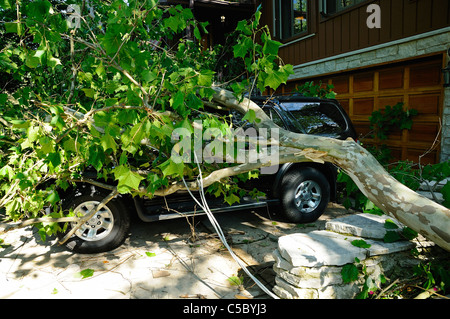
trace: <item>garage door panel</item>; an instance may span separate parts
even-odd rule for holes
[[[396,160],[411,160],[418,161],[419,157],[430,149],[439,133],[439,122],[442,118],[443,103],[442,66],[444,53],[408,61],[403,61],[376,67],[366,70],[353,71],[346,74],[338,74],[330,79],[322,79],[322,82],[334,85],[334,90],[338,93],[337,97],[351,118],[359,137],[366,137],[362,142],[366,145],[370,143],[376,145],[381,145],[385,144],[393,150],[392,154]],[[404,110],[415,109],[419,112],[413,119],[413,125],[411,130],[395,131],[390,133],[388,140],[372,139],[369,118],[374,110],[384,110],[387,105],[394,106],[400,102],[404,103]],[[439,143],[435,150],[426,156],[426,160],[432,163],[439,162],[440,146]]]
[[[371,131],[369,122],[358,121],[354,120],[353,123],[355,129],[358,135],[358,138],[363,138],[361,137],[369,138]]]
[[[383,110],[387,107],[385,106],[390,106],[392,107],[399,103],[404,103],[404,97],[402,96],[390,96],[388,97],[380,97],[379,100],[379,105],[378,109],[382,111]]]
[[[350,114],[349,103],[351,102],[347,99],[345,100],[339,100],[339,102],[343,108],[346,112],[348,114]]]
[[[364,98],[362,99],[354,99],[353,104],[353,115],[368,115],[370,116],[374,110],[374,99],[372,98]]]
[[[441,77],[442,61],[434,61],[430,62],[413,66],[411,66],[410,71],[410,77],[409,86],[412,88],[422,87],[435,86],[439,85],[441,81]]]
[[[399,89],[403,88],[404,80],[404,68],[394,68],[396,69],[388,70],[383,70],[379,72],[379,90]]]
[[[423,95],[416,95],[410,96],[409,101],[409,108],[417,110],[419,115],[425,114],[428,115],[439,115],[440,103],[440,94],[427,94]]]
[[[405,160],[411,161],[417,163],[419,163],[419,159],[421,164],[422,165],[433,164],[437,162],[438,162],[438,158],[437,151],[430,151],[426,149],[408,149],[405,158]]]
[[[374,88],[374,74],[375,73],[371,72],[370,73],[366,73],[355,75],[353,81],[353,92],[365,92],[372,91]]]
[[[344,94],[349,93],[349,80],[347,76],[343,77],[332,78],[332,83],[334,87],[333,91],[339,94]]]
[[[430,144],[430,148],[439,133],[439,130],[438,125],[428,124],[417,123],[413,123],[413,125],[411,129],[408,133],[409,137],[409,142],[413,143],[418,142],[425,142]]]

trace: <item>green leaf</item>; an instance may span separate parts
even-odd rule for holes
[[[253,47],[254,44],[251,38],[249,37],[245,37],[239,41],[238,42],[233,48],[234,57],[237,58],[244,58],[247,54]]]
[[[183,20],[181,16],[170,16],[170,17],[164,20],[164,26],[167,28],[169,28],[174,32],[182,31],[186,26],[184,19]]]
[[[402,235],[408,240],[412,240],[418,236],[418,233],[412,229],[408,227],[404,227],[402,231]]]
[[[98,145],[94,144],[89,147],[88,152],[88,163],[94,167],[97,171],[100,171],[105,161],[105,156],[103,150]]]
[[[61,157],[61,153],[59,152],[51,152],[53,153],[49,153],[47,156],[46,162],[51,163],[54,169],[62,163]]]
[[[154,257],[157,255],[154,253],[150,252],[146,252],[146,255],[149,257]]]
[[[61,130],[64,127],[65,123],[62,117],[58,114],[58,115],[53,116],[50,124],[54,127],[55,127]]]
[[[0,8],[2,8],[6,10],[7,9],[11,9],[12,7],[11,2],[14,0],[0,0]],[[15,3],[14,1],[13,3]]]
[[[242,119],[244,121],[246,120],[251,123],[255,123],[253,122],[259,123],[261,120],[258,118],[257,117],[255,111],[250,109]]]
[[[157,167],[160,168],[162,172],[164,177],[169,176],[174,176],[172,175],[179,176],[183,176],[184,167],[184,163],[180,161],[179,163],[175,163],[171,158],[160,165]]]
[[[170,104],[173,109],[178,111],[180,110],[184,110],[184,98],[185,96],[183,92],[179,91],[178,92],[174,94],[170,100]]]
[[[371,247],[371,244],[368,244],[366,241],[362,240],[355,240],[351,242],[352,245],[356,247],[362,248],[366,248],[366,249]]]
[[[397,229],[399,228],[397,224],[390,219],[387,219],[385,222],[384,227],[385,229],[389,229],[394,230],[392,229]]]
[[[101,139],[100,142],[103,149],[105,151],[109,149],[112,149],[114,153],[117,151],[117,144],[114,139],[110,134],[104,134]]]
[[[82,280],[83,279],[88,278],[93,276],[94,272],[94,270],[89,268],[81,271],[80,272],[75,274],[74,277],[79,278],[80,276]]]
[[[146,82],[150,82],[157,78],[157,75],[151,71],[149,70],[144,70],[145,71],[141,72],[141,75],[144,81],[145,80]]]
[[[385,243],[391,243],[396,242],[402,239],[398,232],[394,231],[387,231],[383,239]]]
[[[248,25],[246,20],[240,20],[237,25],[236,30],[239,31],[248,36],[250,36],[252,33],[251,27]]]
[[[51,3],[47,1],[34,1],[27,5],[27,14],[28,18],[42,22],[45,20],[49,12],[51,7]]]
[[[195,38],[199,41],[201,41],[201,34],[199,28],[196,26],[194,29],[194,34]]]
[[[0,96],[0,105],[5,105],[8,99],[8,95],[5,93],[1,93]]]
[[[52,204],[52,205],[60,201],[60,198],[57,192],[55,191],[54,191],[46,198],[46,202],[48,202]]]
[[[0,177],[5,178],[3,177],[7,177],[9,181],[11,181],[15,174],[14,175],[14,171],[12,167],[8,165],[4,166],[0,169]]]
[[[132,190],[136,190],[140,188],[139,187],[140,181],[145,179],[137,173],[132,171],[127,167],[122,165],[115,168],[112,172],[114,173],[115,179],[119,181],[117,186],[117,190],[122,194],[128,193]]]
[[[69,139],[63,142],[63,147],[66,152],[74,152],[78,151],[76,149],[75,140],[73,138],[69,138]]]
[[[22,30],[20,22],[7,22],[6,24],[5,22],[5,27],[6,33],[15,33],[19,35],[20,37],[21,33],[21,29]]]
[[[127,33],[127,26],[124,24],[109,23],[105,35],[101,39],[101,43],[105,50],[107,54],[112,56],[116,54],[122,42],[122,36]]]
[[[39,142],[41,146],[40,152],[41,152],[44,154],[48,154],[54,151],[54,141],[48,137],[46,136],[44,136],[39,139]]]
[[[443,205],[448,208],[450,208],[450,182],[447,182],[441,190],[442,196],[443,194],[444,201]]]
[[[341,271],[341,275],[344,283],[350,283],[357,280],[359,274],[357,266],[353,264],[348,264],[344,266]]]
[[[281,43],[277,41],[271,40],[267,40],[263,47],[263,53],[266,54],[273,55],[277,55],[278,53],[279,48],[281,45]]]
[[[281,66],[278,70],[270,70],[266,69],[266,73],[267,75],[265,79],[264,86],[269,87],[275,90],[282,84],[286,84],[288,78],[290,74],[293,74],[293,66],[291,65]]]
[[[234,286],[238,286],[242,285],[244,281],[244,277],[242,276],[238,277],[236,276],[232,276],[228,278],[227,279],[230,284],[230,285]]]
[[[85,93],[86,97],[90,98],[94,98],[95,93],[94,89],[90,88],[85,88],[81,90]]]
[[[225,202],[227,202],[230,206],[237,202],[239,203],[240,202],[240,198],[234,194],[230,194],[224,198]]]
[[[14,128],[20,129],[22,128],[26,128],[30,127],[30,122],[25,120],[11,120],[10,122],[12,123]]]

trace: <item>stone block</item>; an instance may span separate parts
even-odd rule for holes
[[[385,215],[381,216],[370,214],[363,213],[361,214],[353,215],[335,219],[327,222],[325,228],[336,233],[347,234],[360,237],[378,239],[383,239],[387,231],[387,230],[384,226],[387,219],[392,220],[401,230],[404,226],[402,224],[392,218]]]
[[[388,216],[379,216],[368,214],[360,214],[336,219],[328,222],[326,228],[330,230],[315,231],[305,234],[300,233],[281,237],[278,242],[278,248],[273,253],[275,261],[273,268],[276,273],[276,285],[273,291],[282,298],[295,299],[344,299],[353,298],[360,292],[367,278],[373,285],[380,287],[381,275],[388,277],[394,272],[400,263],[408,259],[410,250],[416,246],[413,242],[405,241],[390,243],[385,243],[381,240],[369,239],[367,237],[382,239],[387,231],[384,226]],[[342,266],[355,263],[364,265],[365,273],[360,272],[357,281],[350,283],[344,283],[342,277]],[[365,248],[356,247],[351,242],[363,239],[371,247]],[[401,230],[404,225],[390,218]]]
[[[331,266],[340,266],[354,262],[356,257],[363,261],[366,257],[366,250],[355,246],[343,236],[326,231],[314,231],[307,234],[296,234],[280,237],[278,244],[278,248],[282,257],[295,267],[304,266],[308,267]]]
[[[330,286],[324,287],[318,290],[319,299],[353,299],[356,295],[360,293],[361,291],[360,285],[356,283],[350,283],[350,284]]]
[[[315,289],[303,289],[294,287],[287,282],[281,278],[277,276],[275,279],[276,286],[274,287],[278,287],[278,291],[282,293],[284,295],[288,297],[287,299],[318,299],[319,297],[318,291]]]
[[[397,46],[391,46],[389,47],[383,48],[376,50],[376,58],[386,58],[387,60],[388,61],[392,59],[392,56],[396,56],[399,52],[399,47]]]

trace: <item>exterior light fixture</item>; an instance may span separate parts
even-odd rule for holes
[[[450,64],[448,65],[447,66],[447,67],[442,70],[443,74],[444,82],[444,87],[450,87]]]
[[[226,17],[225,16],[221,16],[221,22],[224,23],[226,19]]]

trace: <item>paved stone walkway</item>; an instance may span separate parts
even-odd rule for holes
[[[136,298],[195,298],[220,299],[243,298],[268,298],[246,275],[242,286],[231,285],[228,279],[233,276],[242,276],[243,272],[215,235],[206,217],[196,217],[195,222],[196,234],[200,239],[194,243],[189,242],[190,229],[185,219],[174,220],[151,224],[134,221],[130,236],[122,247],[107,253],[91,255],[82,255],[74,254],[57,245],[55,239],[42,243],[33,228],[23,229],[10,232],[3,236],[3,248],[0,248],[0,298],[58,298],[117,298],[121,299]],[[272,254],[277,245],[278,238],[287,234],[302,233],[325,228],[326,221],[337,216],[348,214],[346,209],[331,203],[324,216],[315,224],[300,226],[283,222],[274,215],[277,211],[263,209],[256,212],[244,211],[216,215],[234,251],[268,287],[273,288],[275,275],[272,267],[274,260]],[[90,277],[83,278],[83,274]]]

